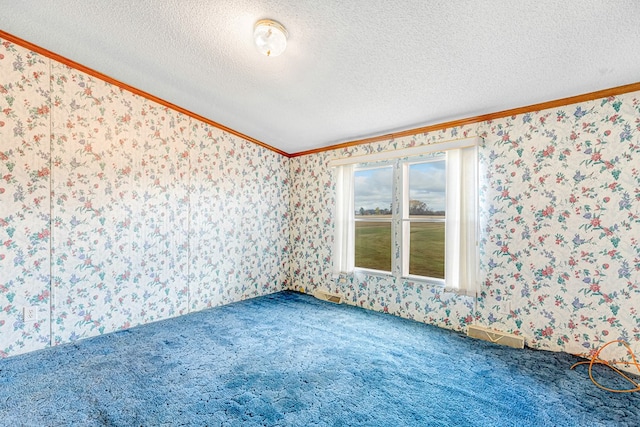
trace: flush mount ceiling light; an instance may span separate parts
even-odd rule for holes
[[[267,56],[278,56],[285,50],[287,42],[287,31],[282,25],[275,21],[268,19],[257,21],[254,28],[254,42],[259,52]]]

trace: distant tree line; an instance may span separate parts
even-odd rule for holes
[[[445,215],[445,211],[435,211],[428,207],[426,203],[418,200],[410,200],[409,205],[409,214],[412,215],[437,216],[441,216]],[[392,211],[391,207],[387,208],[381,208],[377,207],[374,209],[365,209],[361,206],[354,214],[362,216],[369,215],[391,215]]]
[[[367,215],[390,215],[392,214],[391,209],[387,208],[386,209],[382,209],[377,207],[374,209],[364,209],[362,206],[357,212],[356,210],[356,215],[364,216]]]

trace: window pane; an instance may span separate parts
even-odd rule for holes
[[[443,219],[445,214],[446,168],[446,164],[445,160],[441,160],[424,163],[414,164],[409,166],[409,217],[435,217]]]
[[[391,167],[383,167],[381,168],[362,170],[358,170],[354,172],[355,216],[371,217],[373,215],[381,215],[390,218],[391,214],[392,195],[393,171]]]
[[[355,266],[361,268],[366,268],[385,271],[391,271],[391,222],[381,222],[355,221]]]
[[[433,161],[409,165],[409,202],[408,211],[410,219],[419,219],[426,222],[411,221],[409,225],[409,274],[441,279],[444,279],[445,243],[446,178],[446,160]]]
[[[371,169],[356,170],[354,175],[355,217],[374,221],[355,221],[355,267],[387,271],[391,271],[391,231],[393,168],[388,166]],[[375,221],[382,218],[384,221]]]
[[[409,274],[444,279],[445,247],[445,222],[410,222],[410,249]]]

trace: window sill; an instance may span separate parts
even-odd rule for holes
[[[353,273],[358,274],[371,276],[384,277],[392,278],[394,277],[392,273],[390,272],[379,270],[370,269],[362,268],[355,268]]]
[[[445,288],[445,284],[444,280],[438,279],[430,278],[423,276],[409,275],[407,276],[401,276],[400,279],[403,280],[415,282],[424,283],[436,287]]]

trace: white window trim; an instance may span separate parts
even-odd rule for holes
[[[334,277],[340,274],[350,274],[355,271],[430,283],[442,286],[448,291],[466,295],[476,295],[477,291],[478,270],[477,237],[478,233],[477,192],[477,150],[467,150],[474,154],[465,156],[471,161],[470,167],[457,168],[462,171],[460,179],[447,176],[447,191],[460,193],[459,188],[464,184],[474,192],[471,199],[473,203],[461,204],[467,211],[473,213],[474,222],[465,227],[460,228],[461,221],[457,219],[447,221],[446,231],[455,235],[455,251],[446,243],[445,271],[446,285],[444,280],[408,274],[408,258],[402,251],[400,258],[405,265],[397,267],[392,259],[391,272],[354,267],[355,232],[354,227],[355,223],[353,189],[354,165],[361,163],[389,161],[394,159],[409,158],[442,151],[447,151],[479,146],[482,141],[478,136],[397,150],[380,152],[359,156],[353,156],[329,161],[327,165],[337,170],[336,183],[336,228],[334,260]],[[395,227],[399,227],[402,234],[410,221],[404,221],[404,216],[401,211],[392,221],[392,247],[405,252],[409,246],[406,238],[402,238],[403,244],[395,241]],[[345,197],[345,187],[351,192],[351,205],[347,208],[348,201]],[[345,227],[344,220],[350,216],[344,209],[350,209],[351,227]],[[464,267],[458,269],[452,268],[455,263]],[[464,243],[465,250],[460,250],[460,242]],[[408,197],[408,192],[402,191],[402,197]],[[458,260],[454,263],[450,262],[453,257]],[[408,179],[402,179],[402,183],[407,183]],[[408,169],[403,165],[405,175]],[[449,159],[446,170],[449,171]],[[446,197],[448,205],[450,197]],[[448,237],[446,242],[453,240]],[[394,187],[394,194],[398,193]]]
[[[397,243],[400,254],[401,265],[400,278],[414,281],[418,281],[440,286],[445,287],[445,280],[439,278],[409,274],[410,256],[410,226],[411,222],[445,222],[446,225],[446,220],[435,220],[428,218],[410,218],[409,212],[405,212],[405,208],[409,206],[410,196],[409,186],[410,182],[409,177],[409,166],[432,161],[441,161],[446,159],[446,155],[439,155],[429,159],[411,160],[402,162],[400,166],[403,170],[399,171],[402,175],[401,181],[402,185],[401,194],[403,199],[400,205],[399,220],[401,223],[400,227],[401,241]]]
[[[334,253],[334,277],[340,274],[349,273],[354,270],[355,235],[354,222],[354,164],[349,164],[336,169],[336,199],[335,222]]]
[[[330,167],[336,167],[346,165],[351,165],[383,161],[390,161],[394,159],[414,157],[437,152],[476,146],[481,145],[482,139],[479,137],[473,137],[462,139],[450,140],[424,145],[389,151],[383,151],[362,155],[351,156],[333,159],[326,164]]]

